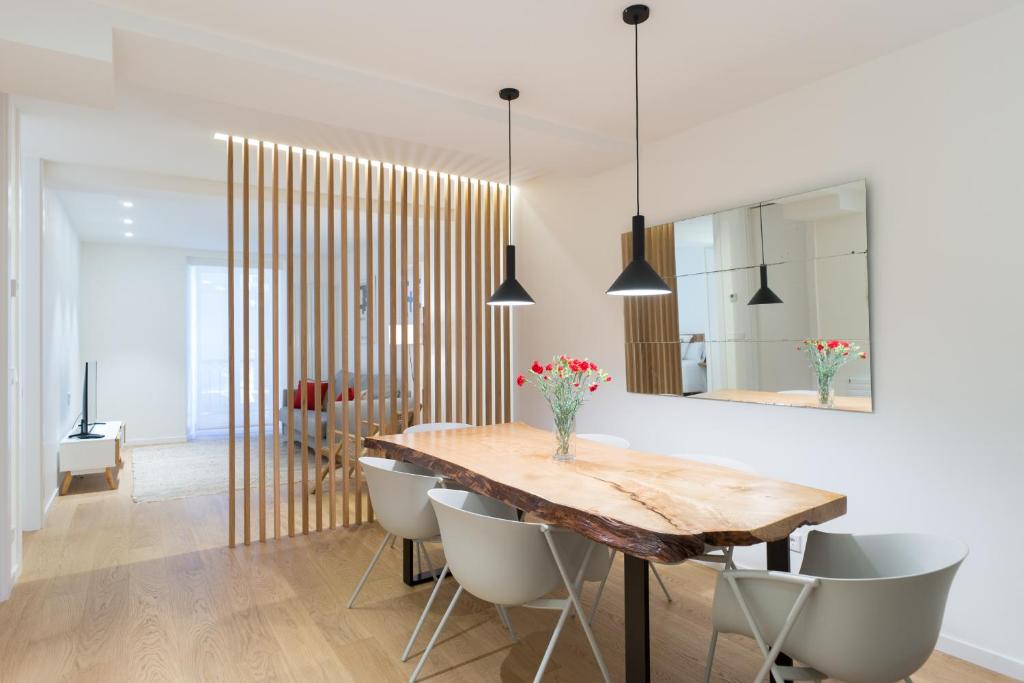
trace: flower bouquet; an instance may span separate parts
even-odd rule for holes
[[[866,359],[866,352],[859,351],[859,347],[855,344],[845,340],[805,339],[798,349],[806,352],[810,360],[810,365],[816,371],[818,386],[818,402],[820,406],[829,408],[833,407],[835,389],[834,385],[835,376],[840,368],[851,359],[851,353],[862,359]]]
[[[556,437],[555,461],[572,461],[575,456],[574,436],[576,415],[589,394],[595,393],[602,383],[611,382],[611,377],[588,359],[575,359],[562,355],[554,357],[546,366],[535,360],[528,375],[517,376],[517,385],[521,387],[527,384],[535,386],[541,393],[552,411]]]

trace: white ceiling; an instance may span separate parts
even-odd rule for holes
[[[500,86],[519,86],[523,95],[513,106],[516,182],[548,173],[590,174],[632,158],[632,30],[620,21],[624,0],[521,0],[501,3],[478,0],[434,0],[427,2],[324,0],[261,1],[245,0],[101,0],[23,0],[22,6],[69,3],[96,16],[97,32],[111,41],[112,96],[106,108],[23,98],[25,152],[56,162],[145,172],[149,176],[222,180],[224,147],[211,139],[217,130],[489,179],[505,177],[505,106],[495,95]],[[667,0],[651,3],[651,19],[640,27],[641,140],[657,140],[1017,4],[1017,0],[729,0]],[[92,224],[90,202],[69,201],[72,220],[80,226]],[[123,175],[105,190],[115,198],[134,189]],[[103,79],[92,59],[90,78]]]

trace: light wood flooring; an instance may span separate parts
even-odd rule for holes
[[[233,549],[226,548],[226,497],[208,496],[138,505],[130,501],[130,451],[119,491],[107,491],[101,474],[96,482],[76,480],[70,495],[57,499],[43,529],[26,537],[24,571],[8,602],[0,604],[0,681],[254,681],[258,680],[405,681],[416,662],[400,663],[399,656],[431,587],[406,588],[400,578],[401,546],[388,549],[352,611],[344,605],[383,533],[375,524],[352,530],[338,530]],[[521,642],[511,643],[490,605],[464,597],[426,667],[425,681],[531,681],[556,619],[554,612],[510,609]],[[661,568],[676,600],[668,605],[652,580],[652,658],[655,681],[701,682],[709,633],[708,618],[715,571],[695,564]],[[544,679],[551,683],[601,680],[579,624],[568,622]],[[621,560],[613,570],[594,628],[615,679],[623,680]],[[760,661],[753,642],[729,636],[721,641],[713,681],[750,681]],[[914,678],[917,683],[1010,681],[938,652]],[[420,652],[455,588],[445,586],[415,653]]]

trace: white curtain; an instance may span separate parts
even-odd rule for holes
[[[189,266],[189,343],[188,430],[190,438],[227,435],[229,426],[228,375],[228,273],[226,264],[194,263]],[[236,425],[242,424],[243,406],[243,373],[249,374],[249,400],[252,424],[258,424],[258,338],[259,326],[257,293],[259,274],[255,268],[250,268],[249,279],[250,294],[249,299],[250,343],[248,359],[244,358],[242,352],[243,314],[242,269],[236,266],[234,274],[235,317],[234,326],[236,350],[235,359]],[[272,318],[269,314],[273,287],[273,272],[268,267],[264,272],[266,317],[263,322],[265,338],[265,419],[268,432],[272,427],[272,409],[277,397],[271,395],[274,358],[272,352]],[[282,277],[278,282],[282,311],[286,301],[281,287]],[[286,376],[281,368],[281,383]],[[280,331],[282,346],[286,339]]]

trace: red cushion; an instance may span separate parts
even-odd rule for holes
[[[305,391],[306,397],[306,405],[307,409],[315,409],[317,393],[318,389],[322,404],[327,392],[328,387],[328,383],[309,380],[300,380],[298,386],[293,395],[293,409],[302,409],[302,401],[303,391]]]
[[[353,387],[349,387],[346,392],[344,391],[338,394],[335,400],[338,401],[342,401],[347,400],[351,401],[355,399],[355,392]]]

